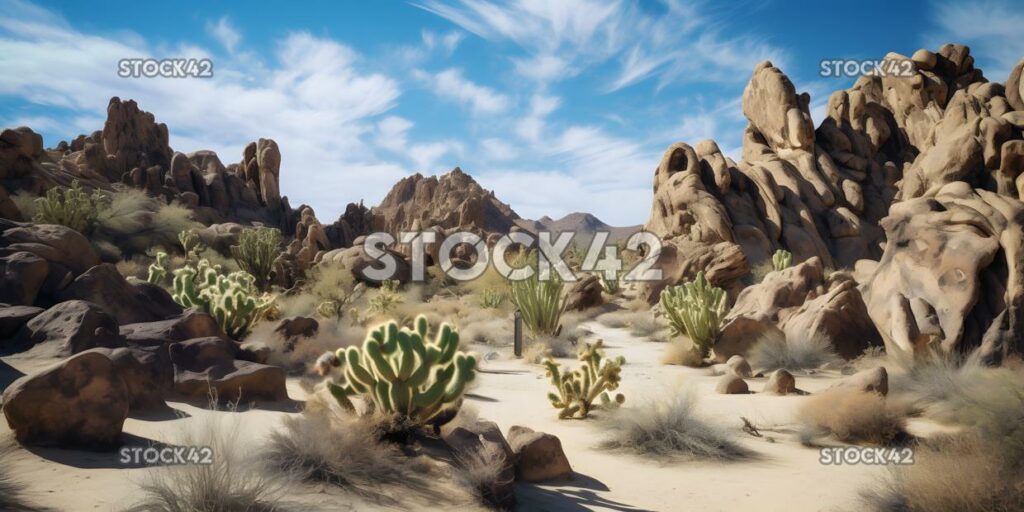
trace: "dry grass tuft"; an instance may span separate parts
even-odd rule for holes
[[[455,458],[454,478],[457,482],[480,502],[493,509],[503,509],[515,502],[514,489],[511,485],[514,479],[514,472],[506,472],[505,468],[508,463],[505,453],[495,444],[487,443],[478,450],[456,453]]]
[[[212,465],[195,465],[165,466],[154,469],[139,487],[143,498],[127,510],[143,512],[195,512],[200,511],[223,512],[243,511],[252,512],[266,512],[287,510],[282,499],[288,480],[272,478],[261,470],[259,461],[254,458],[250,446],[245,443],[240,422],[236,418],[227,426],[212,416],[193,432],[185,431],[178,445],[209,447],[213,453]]]
[[[833,388],[811,396],[799,410],[797,420],[803,427],[801,437],[805,444],[809,444],[814,438],[829,435],[840,441],[855,444],[880,445],[893,445],[905,439],[905,417],[880,394],[853,389]]]
[[[666,460],[689,460],[708,459],[732,461],[752,458],[755,454],[740,445],[720,426],[708,423],[696,414],[696,397],[692,390],[676,390],[656,399],[648,399],[636,405],[617,409],[600,422],[609,435],[599,446],[607,449],[627,451]]]
[[[683,336],[674,340],[668,344],[665,351],[662,355],[661,360],[663,364],[687,366],[697,368],[702,367],[704,363],[699,351],[687,337]]]
[[[791,372],[813,370],[841,361],[827,338],[810,333],[800,336],[788,338],[780,333],[770,333],[759,339],[748,352],[747,359],[753,368],[765,371],[773,371],[779,369],[785,369]]]
[[[627,329],[631,335],[640,338],[646,338],[656,342],[665,342],[670,340],[670,329],[663,319],[657,317],[649,310],[634,311],[626,309],[602,313],[595,320],[606,327]]]
[[[34,511],[39,509],[29,504],[26,497],[23,485],[14,478],[11,473],[11,466],[6,462],[0,464],[0,510],[14,512],[25,512]],[[7,461],[13,451],[17,448],[8,441],[4,440],[0,442],[0,461]]]

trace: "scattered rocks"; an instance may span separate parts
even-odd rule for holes
[[[581,311],[601,305],[604,302],[602,294],[603,289],[599,276],[592,274],[588,274],[577,281],[570,287],[565,299],[565,311]]]
[[[162,346],[170,343],[184,341],[189,339],[211,337],[227,337],[213,317],[206,313],[193,309],[188,309],[177,316],[161,321],[130,324],[121,326],[120,331],[129,343],[136,346]]]
[[[731,373],[724,374],[717,380],[715,391],[720,394],[746,394],[750,392],[747,384],[743,378]]]
[[[867,392],[875,392],[880,394],[886,396],[888,392],[888,374],[885,367],[880,366],[875,368],[859,372],[840,381],[834,387],[855,389]]]
[[[517,480],[530,483],[570,479],[573,475],[573,471],[563,450],[559,438],[553,435],[541,432],[537,432],[527,427],[519,426],[511,426],[508,435],[508,441],[516,458],[516,472]]]
[[[739,355],[735,355],[730,357],[725,364],[728,372],[740,378],[752,378],[753,373],[750,365],[744,357]]]
[[[66,288],[60,292],[60,299],[65,300],[79,299],[89,301],[98,305],[117,319],[120,324],[160,321],[182,313],[182,307],[174,302],[169,293],[159,286],[144,281],[128,282],[112,264],[101,264],[93,267],[79,276]]]
[[[119,445],[123,424],[129,413],[130,396],[124,381],[118,374],[115,364],[103,354],[91,351],[75,355],[39,373],[22,377],[9,386],[2,394],[4,417],[20,443],[34,445],[103,449]]]
[[[49,274],[49,265],[47,261],[30,252],[21,251],[0,258],[0,301],[11,304],[22,305],[33,305]]]
[[[220,401],[250,401],[254,400],[279,401],[287,399],[285,371],[280,368],[236,359],[238,348],[234,342],[223,338],[207,337],[171,344],[168,350],[174,370],[174,392],[190,400],[207,400],[212,392]]]
[[[770,375],[764,387],[763,392],[766,393],[780,395],[787,395],[796,392],[795,378],[790,372],[784,369],[778,369]]]

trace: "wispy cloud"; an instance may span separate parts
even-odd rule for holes
[[[465,78],[461,70],[454,68],[449,68],[435,74],[431,74],[421,70],[415,70],[414,75],[423,82],[439,97],[469,106],[472,111],[477,114],[490,114],[501,113],[508,109],[510,102],[509,98],[491,88],[483,86]]]
[[[611,64],[614,70],[604,79],[603,90],[610,93],[658,76],[659,88],[676,81],[694,80],[742,82],[753,65],[761,60],[770,59],[782,64],[787,57],[786,53],[762,40],[748,36],[732,37],[721,35],[718,26],[700,13],[712,7],[702,1],[686,2],[667,0],[660,2],[639,3],[614,0],[566,0],[555,2],[520,0],[502,3],[485,0],[456,0],[452,2],[426,0],[415,5],[449,20],[469,32],[491,41],[510,41],[525,50],[527,56],[511,58],[521,76],[546,83],[557,82],[577,75],[589,68]]]
[[[227,16],[222,16],[216,23],[208,22],[206,28],[209,33],[226,49],[229,54],[234,54],[237,46],[242,38],[241,34],[233,25],[230,21]]]
[[[930,17],[936,28],[925,33],[922,40],[926,48],[935,49],[946,43],[958,43],[970,46],[978,66],[983,69],[988,79],[1002,82],[1006,80],[1011,70],[1024,56],[1024,10],[1018,0],[995,0],[971,2],[956,2],[941,0],[932,2]]]

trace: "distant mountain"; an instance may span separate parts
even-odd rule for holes
[[[637,231],[641,229],[641,225],[618,227],[609,225],[591,214],[583,212],[575,212],[556,220],[546,216],[536,220],[521,219],[515,223],[523,229],[531,232],[548,231],[553,233],[566,232],[572,232],[576,233],[575,241],[579,244],[588,243],[597,232],[603,231],[609,233],[609,244],[624,240]]]

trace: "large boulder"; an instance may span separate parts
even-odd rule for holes
[[[49,264],[45,259],[41,258],[30,252],[15,252],[6,256],[0,257],[0,302],[22,305],[33,305],[49,274]]]
[[[32,253],[50,263],[50,280],[54,281],[52,289],[56,289],[100,262],[99,257],[86,237],[74,230],[65,226],[50,224],[26,224],[0,219],[0,256],[22,251]]]
[[[14,337],[25,324],[44,311],[41,307],[27,306],[4,304],[0,303],[0,340],[5,340]]]
[[[602,287],[599,276],[592,274],[588,274],[571,285],[565,299],[565,311],[582,311],[603,304]]]
[[[212,316],[204,312],[189,308],[177,316],[160,321],[130,324],[121,326],[120,331],[130,345],[152,347],[164,346],[170,343],[183,341],[196,338],[215,337],[226,337],[226,335]]]
[[[279,401],[288,399],[285,383],[287,373],[281,368],[236,359],[239,349],[236,343],[227,339],[214,337],[194,339],[169,345],[169,354],[174,370],[174,392],[190,400],[207,400],[212,396],[224,401]]]
[[[60,299],[65,300],[79,299],[89,301],[100,306],[115,317],[120,324],[160,321],[182,313],[182,308],[173,300],[168,292],[159,286],[143,281],[128,282],[112,264],[102,264],[94,267],[79,276],[66,288],[60,292]]]
[[[933,197],[912,199],[895,204],[883,223],[887,238],[884,255],[861,288],[868,312],[880,332],[889,353],[916,354],[934,347],[948,353],[969,351],[980,348],[987,362],[998,362],[1011,349],[1019,350],[1024,336],[1024,270],[1021,266],[1023,235],[1024,204],[1016,199],[975,188],[961,181],[942,186]]]
[[[528,427],[518,426],[511,426],[508,435],[508,441],[516,458],[516,472],[517,480],[530,483],[571,479],[573,475],[573,471],[563,450],[559,438],[551,434],[534,431]]]
[[[66,357],[92,348],[101,347],[115,348],[125,346],[125,340],[119,333],[118,321],[94,303],[80,300],[72,300],[60,303],[35,316],[25,324],[18,335],[21,342],[32,348],[33,354],[58,357]]]
[[[132,348],[95,348],[83,353],[98,353],[107,357],[113,364],[117,375],[124,381],[129,403],[130,412],[149,412],[166,410],[168,406],[165,400],[171,390],[171,372],[169,366],[161,363],[157,355],[144,349]]]
[[[130,396],[124,381],[118,374],[115,364],[106,356],[97,352],[85,352],[69,358],[41,372],[19,378],[5,390],[2,396],[4,416],[19,442],[26,444],[81,448],[105,449],[119,445],[123,424],[129,413]]]

